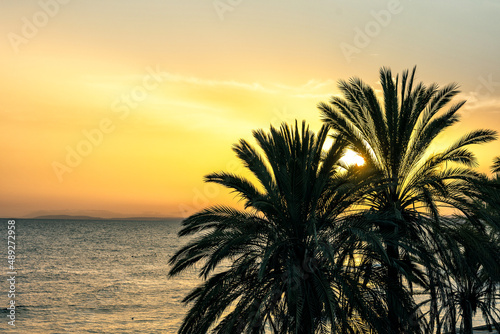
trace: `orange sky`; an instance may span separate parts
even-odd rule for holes
[[[380,66],[389,66],[396,72],[418,65],[418,80],[443,84],[457,82],[468,102],[462,111],[463,121],[440,139],[444,145],[449,138],[473,129],[489,127],[500,131],[500,4],[495,1],[334,1],[233,1],[109,0],[50,0],[28,1],[7,0],[0,3],[0,51],[0,139],[1,165],[0,217],[21,217],[42,211],[49,213],[84,213],[90,210],[104,210],[126,215],[184,215],[211,203],[226,203],[233,199],[223,189],[202,183],[202,177],[213,170],[240,171],[230,147],[240,138],[251,138],[251,130],[305,118],[316,131],[320,125],[317,103],[336,93],[336,81],[357,75],[376,87]],[[487,171],[493,157],[500,154],[500,141],[476,149],[482,171]]]

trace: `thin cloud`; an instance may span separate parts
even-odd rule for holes
[[[286,95],[297,98],[316,98],[321,99],[328,98],[333,94],[333,90],[335,86],[335,82],[329,79],[323,81],[312,79],[302,85],[296,86],[292,86],[279,83],[264,84],[256,82],[251,83],[232,80],[215,80],[177,74],[161,71],[161,76],[166,83],[179,83],[198,86],[215,87],[220,87],[233,88],[276,95]],[[103,77],[87,76],[86,78],[89,85],[100,88],[108,88],[112,87],[114,83],[119,83],[122,87],[124,82],[140,82],[144,75],[128,75],[126,76],[107,76]]]

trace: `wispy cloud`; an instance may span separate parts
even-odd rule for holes
[[[234,80],[219,80],[202,78],[193,76],[189,76],[162,71],[161,76],[165,83],[178,83],[196,86],[215,87],[224,87],[258,92],[268,94],[281,95],[298,98],[315,98],[322,99],[327,98],[332,95],[335,88],[335,83],[332,79],[322,80],[312,79],[304,84],[295,86],[277,83],[242,82]],[[141,75],[129,75],[125,76],[101,76],[99,77],[91,76],[85,78],[90,86],[101,88],[107,88],[116,83],[121,85],[125,82],[133,82],[141,79]]]
[[[247,90],[258,91],[273,94],[279,91],[268,88],[258,82],[250,83],[240,82],[232,80],[214,80],[206,79],[190,76],[186,76],[165,72],[161,74],[165,80],[171,82],[175,82],[184,83],[202,86],[221,86],[239,88]]]

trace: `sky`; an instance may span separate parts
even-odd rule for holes
[[[230,147],[241,138],[252,140],[252,130],[305,119],[315,132],[322,126],[317,104],[338,93],[337,82],[357,75],[377,90],[379,68],[387,66],[397,73],[417,65],[417,81],[445,85],[454,81],[461,86],[460,99],[469,100],[461,110],[462,120],[438,139],[442,147],[458,136],[479,128],[500,129],[500,1],[330,0],[289,1],[279,0],[0,0],[0,217],[24,217],[42,214],[84,214],[136,216],[186,216],[208,205],[235,203],[234,195],[217,186],[203,183],[203,176],[214,171],[243,172]],[[500,141],[473,148],[479,159],[479,170],[487,173],[494,157],[500,155]]]

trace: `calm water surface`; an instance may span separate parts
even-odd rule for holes
[[[5,277],[8,270],[5,256],[2,265],[1,283],[2,319],[0,323],[0,333],[175,333],[187,309],[180,303],[184,295],[200,282],[192,272],[174,279],[168,279],[168,258],[187,240],[179,240],[176,234],[180,227],[180,220],[156,222],[116,221],[16,220],[16,328],[7,324],[6,310],[9,300],[7,295],[8,287]],[[3,231],[0,252],[7,253],[7,219],[2,222]]]

